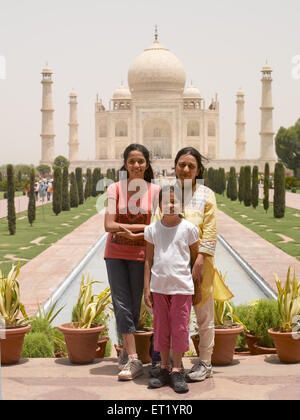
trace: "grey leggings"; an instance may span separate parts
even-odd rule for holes
[[[127,334],[135,332],[138,327],[139,317],[144,284],[144,261],[139,261],[125,260],[121,259],[105,258],[108,276],[108,280],[110,285],[115,317],[117,324],[117,329],[119,334]]]

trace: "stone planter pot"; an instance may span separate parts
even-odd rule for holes
[[[6,338],[4,339],[0,339],[1,347],[1,364],[5,365],[12,364],[19,362],[21,356],[23,345],[25,335],[31,328],[28,324],[27,326],[23,326],[15,328],[9,328],[5,330]]]
[[[238,326],[234,328],[227,328],[221,329],[215,328],[215,343],[213,352],[212,357],[212,365],[226,365],[230,364],[233,360],[235,347],[238,335],[240,333],[244,330],[242,326]]]
[[[271,336],[274,342],[277,352],[279,358],[281,362],[288,363],[296,363],[300,362],[300,332],[291,333],[284,333],[272,328],[267,331]],[[299,339],[294,338],[293,335],[294,335]]]
[[[91,363],[95,359],[98,339],[99,339],[99,334],[105,329],[105,325],[101,324],[94,324],[93,328],[85,329],[79,329],[75,327],[79,324],[77,323],[65,323],[57,328],[64,334],[69,358],[72,363],[77,364],[82,364]],[[71,326],[74,325],[74,328]]]
[[[104,358],[106,347],[107,342],[109,341],[109,337],[102,337],[101,340],[98,340],[97,345],[96,354],[96,358]]]
[[[151,337],[153,334],[153,329],[149,329],[148,331],[142,330],[138,330],[134,333],[136,348],[137,353],[139,358],[143,364],[150,363],[152,360],[150,354],[150,347],[151,343],[150,341]]]
[[[276,348],[272,348],[264,347],[261,346],[256,343],[255,342],[253,346],[256,352],[255,354],[257,355],[268,354],[275,354],[277,353]]]
[[[258,340],[258,338],[254,335],[247,333],[245,333],[246,341],[247,345],[249,350],[252,355],[255,355],[259,354],[256,352],[258,351],[254,345]]]

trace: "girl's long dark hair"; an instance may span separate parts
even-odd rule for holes
[[[203,179],[204,172],[205,168],[202,161],[207,161],[209,160],[202,155],[201,155],[199,151],[196,149],[192,147],[186,147],[178,151],[178,152],[175,159],[175,169],[177,164],[180,157],[184,155],[191,155],[196,159],[198,166],[199,172],[197,176],[196,175],[196,179]]]
[[[123,157],[124,161],[120,171],[126,171],[127,173],[127,179],[129,176],[129,174],[125,166],[130,152],[135,151],[140,151],[143,155],[146,161],[146,163],[148,167],[145,172],[144,175],[144,180],[148,182],[152,182],[154,179],[154,175],[150,160],[150,154],[147,148],[144,146],[140,144],[131,144],[124,149]]]

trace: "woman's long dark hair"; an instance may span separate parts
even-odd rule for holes
[[[204,172],[205,168],[202,161],[207,161],[209,160],[202,155],[201,155],[199,151],[196,149],[192,147],[186,147],[178,151],[178,152],[175,159],[175,170],[177,164],[180,157],[184,155],[191,155],[196,159],[198,166],[199,172],[197,176],[196,175],[196,179],[203,179]]]
[[[125,166],[130,152],[135,151],[140,151],[143,155],[146,161],[146,163],[148,167],[145,172],[144,175],[144,180],[148,182],[152,182],[154,179],[154,175],[150,160],[150,154],[147,148],[144,146],[140,144],[129,144],[124,151],[123,156],[124,162],[122,167],[119,171],[126,171],[127,173],[127,179],[129,176],[129,174]]]

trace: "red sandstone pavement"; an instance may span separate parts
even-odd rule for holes
[[[236,356],[233,364],[226,367],[214,367],[214,378],[201,383],[190,384],[190,393],[178,396],[171,389],[147,390],[147,375],[130,382],[118,382],[116,378],[117,370],[115,357],[95,361],[93,365],[78,366],[70,365],[67,360],[40,359],[23,360],[19,365],[2,367],[3,384],[2,389],[4,399],[116,399],[120,400],[171,399],[300,399],[300,364],[292,365],[280,364],[276,355],[269,356]],[[22,300],[30,315],[37,311],[37,304],[45,302],[53,292],[79,263],[103,234],[103,213],[97,214],[28,263],[21,269],[20,282]],[[283,280],[290,264],[300,272],[300,262],[284,253],[251,231],[218,210],[218,231],[241,256],[267,281],[274,287],[273,272],[277,272]],[[185,358],[185,368],[189,367],[191,363],[190,358]]]
[[[286,206],[289,207],[299,210],[300,210],[300,194],[286,192]],[[273,202],[274,190],[275,189],[270,189],[269,192],[269,201],[272,202]],[[263,194],[263,187],[260,187],[259,190],[259,198],[262,199],[263,199],[264,195]]]
[[[300,364],[286,365],[280,363],[277,355],[265,355],[255,356],[235,355],[233,363],[228,366],[217,366],[213,368],[213,377],[202,383],[195,383],[189,384],[190,391],[185,394],[176,394],[169,386],[154,390],[147,389],[149,367],[145,366],[145,374],[133,381],[121,382],[117,381],[117,358],[96,359],[93,364],[85,365],[71,365],[67,359],[24,359],[17,365],[2,367],[3,384],[2,391],[4,400],[127,400],[130,407],[130,400],[202,400],[206,399],[219,400],[227,399],[232,400],[300,400]],[[193,358],[184,358],[184,365],[186,369],[190,367]],[[101,414],[101,404],[99,408]]]
[[[15,207],[16,213],[24,212],[28,209],[28,205],[29,199],[27,196],[18,196],[20,197],[15,197]],[[4,200],[0,200],[0,218],[8,217],[7,216],[7,199],[2,199]],[[46,199],[43,201],[40,200],[36,201],[36,206],[40,206],[44,204],[50,203],[52,201],[52,197],[50,201]]]

